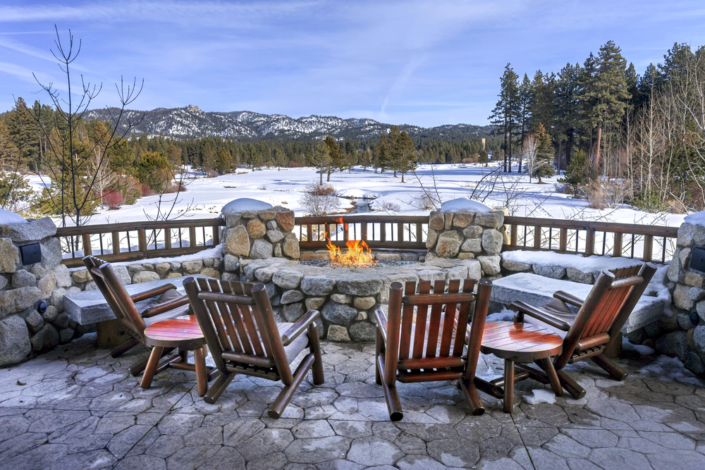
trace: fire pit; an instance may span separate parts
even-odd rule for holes
[[[333,341],[373,341],[375,337],[374,308],[387,309],[389,288],[393,282],[446,281],[453,279],[481,279],[480,262],[476,260],[448,259],[434,258],[425,262],[374,259],[367,263],[357,264],[346,263],[344,268],[328,260],[293,261],[282,258],[268,258],[259,260],[243,260],[241,267],[241,277],[243,281],[264,283],[279,321],[295,321],[310,309],[320,310],[322,314],[321,334]]]

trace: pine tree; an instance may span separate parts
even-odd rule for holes
[[[517,125],[519,113],[519,102],[518,77],[508,62],[504,73],[500,79],[500,90],[499,99],[489,118],[493,126],[495,126],[504,137],[504,146],[506,153],[504,160],[504,172],[511,172],[512,142]]]
[[[555,175],[555,169],[553,165],[554,156],[551,136],[547,132],[543,124],[539,124],[536,133],[537,144],[536,159],[536,164],[533,170],[532,176],[538,178],[540,184],[542,182],[542,178],[547,178]]]
[[[320,141],[315,147],[310,162],[313,166],[317,167],[320,177],[320,181],[319,183],[322,187],[323,183],[323,173],[329,168],[331,164],[330,149],[325,141]]]
[[[220,147],[217,151],[215,168],[221,175],[226,173],[230,171],[232,163],[232,157],[230,153],[226,147]]]
[[[594,163],[595,167],[599,169],[601,162],[601,150],[603,129],[607,125],[620,123],[624,115],[629,97],[628,85],[625,77],[626,67],[626,60],[622,57],[620,48],[612,41],[608,41],[601,47],[595,63],[595,74],[589,78],[583,98],[586,104],[586,117],[592,127],[597,129]]]
[[[35,169],[38,167],[39,155],[39,141],[38,139],[39,129],[36,122],[22,97],[19,97],[16,101],[14,108],[10,111],[5,119],[8,133],[11,140],[17,149],[18,155],[23,165],[31,167]]]
[[[327,180],[329,183],[331,174],[334,168],[341,170],[345,167],[345,157],[343,152],[338,145],[334,138],[329,135],[327,135],[324,142],[328,148],[329,152],[329,158],[330,162],[327,168]]]
[[[582,70],[579,64],[572,65],[568,64],[558,73],[554,91],[554,108],[555,112],[554,125],[554,138],[558,144],[559,149],[558,154],[560,159],[563,152],[565,155],[566,165],[570,165],[573,149],[576,143],[576,134],[580,125],[579,82],[582,74]]]
[[[523,145],[526,136],[529,130],[529,124],[531,120],[531,107],[533,96],[533,90],[531,82],[525,73],[522,83],[519,87],[519,101],[518,105],[519,117],[519,123],[521,127],[520,136],[520,144]],[[519,157],[519,162],[518,169],[519,173],[522,173],[522,158],[520,152]]]

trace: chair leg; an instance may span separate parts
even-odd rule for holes
[[[550,383],[552,390],[556,396],[563,396],[563,388],[560,381],[552,362],[550,358],[544,358],[537,361],[540,367],[545,371]]]
[[[129,338],[129,339],[120,344],[110,351],[111,357],[116,358],[120,356],[132,348],[140,343],[139,341],[133,338]]]
[[[615,379],[621,381],[625,380],[629,374],[614,362],[603,354],[601,355],[592,357],[591,359],[595,364],[599,366]]]
[[[137,376],[143,372],[149,360],[149,355],[148,357],[139,361],[129,368],[130,373],[134,376]],[[164,357],[173,351],[173,348],[163,348],[162,355],[160,356]]]
[[[151,352],[147,363],[141,383],[141,387],[145,389],[150,387],[154,376],[156,372],[159,365],[159,361],[162,355],[163,349],[162,347],[154,347]]]
[[[205,395],[208,389],[207,371],[205,361],[205,353],[203,348],[199,348],[194,351],[194,358],[195,368],[197,383],[198,395],[201,397]]]
[[[514,362],[509,359],[505,359],[504,370],[504,387],[503,408],[504,412],[508,413],[512,413],[513,409],[514,376],[515,371],[514,366]]]
[[[473,415],[478,416],[483,415],[485,410],[484,408],[481,399],[473,382],[472,381],[468,382],[462,379],[458,379],[458,384],[460,388],[464,393],[469,406]]]
[[[284,388],[275,401],[270,407],[268,411],[268,415],[270,418],[277,419],[282,415],[286,407],[289,403],[294,394],[307,374],[309,369],[312,367],[315,361],[313,354],[309,354],[299,365],[295,371],[292,384],[284,387]]]
[[[219,397],[225,390],[236,374],[234,373],[221,373],[207,392],[204,397],[204,401],[209,404],[215,404]]]
[[[391,421],[400,421],[403,417],[403,413],[397,391],[395,385],[389,385],[382,380],[381,386],[382,385]],[[377,369],[382,377],[384,376],[384,355],[377,355]]]
[[[381,357],[383,363],[384,359],[384,351],[383,347],[384,345],[382,335],[378,328],[376,331],[376,338],[375,345],[376,349],[375,356],[375,380],[377,385],[382,385],[382,378],[379,365],[379,358]]]
[[[312,369],[312,373],[313,383],[316,385],[321,385],[325,382],[323,367],[319,336],[318,335],[318,331],[315,325],[311,324],[308,329],[310,351],[314,356],[315,360]]]
[[[566,389],[575,399],[580,399],[584,397],[586,393],[585,389],[583,388],[568,375],[565,371],[561,370],[557,370],[556,372],[561,382],[562,387]]]

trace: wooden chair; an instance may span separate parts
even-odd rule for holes
[[[430,281],[420,282],[418,295],[415,282],[407,282],[403,297],[401,283],[393,283],[390,288],[389,305],[389,318],[379,309],[375,311],[377,322],[376,351],[376,382],[383,388],[391,421],[402,420],[403,414],[395,383],[457,380],[474,415],[480,415],[485,412],[474,384],[474,380],[487,311],[492,283],[486,280],[480,281],[477,295],[472,294],[475,284],[474,280],[464,280],[462,293],[459,280],[452,280],[445,294],[445,281],[435,281],[432,295]],[[470,337],[467,354],[463,356],[466,333],[471,320]],[[471,305],[475,301],[474,317],[471,319]]]
[[[586,392],[563,370],[567,364],[589,359],[603,369],[614,378],[621,381],[627,377],[627,373],[603,353],[621,338],[619,333],[642,295],[655,272],[657,268],[644,264],[626,268],[601,272],[596,281],[594,286],[584,301],[562,291],[554,292],[554,299],[549,307],[540,308],[518,301],[511,303],[510,308],[518,312],[514,321],[518,323],[524,322],[526,316],[531,317],[543,325],[548,325],[563,338],[563,351],[551,360],[538,363],[541,370],[517,363],[517,367],[526,371],[530,377],[543,383],[550,384],[557,396],[561,396],[563,387],[576,398],[582,398]],[[567,305],[572,305],[579,308],[578,313],[571,318]]]
[[[321,316],[318,311],[310,310],[296,323],[276,323],[265,286],[259,282],[256,286],[237,282],[233,283],[202,279],[186,278],[184,285],[217,368],[221,374],[204,397],[207,403],[214,404],[237,373],[283,382],[284,388],[269,409],[268,414],[271,418],[279,418],[310,369],[312,369],[314,385],[324,384],[324,377],[318,332],[314,322]],[[310,350],[293,373],[289,364],[306,348]]]
[[[166,302],[146,307],[135,304],[159,296],[175,288],[174,284],[169,284],[141,293],[130,296],[127,292],[112,268],[111,264],[92,256],[87,256],[82,259],[92,278],[118,320],[125,326],[130,338],[111,351],[111,357],[118,357],[138,344],[146,345],[144,332],[147,327],[157,322],[189,314],[189,301],[187,296],[181,295]],[[186,365],[185,352],[179,357],[171,358],[164,363],[160,364],[156,371],[161,371],[170,364],[178,362]],[[130,372],[135,376],[140,374],[145,368],[150,358],[148,358],[137,363],[130,368]],[[168,348],[163,351],[164,356],[174,349]]]

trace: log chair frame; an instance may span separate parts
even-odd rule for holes
[[[189,278],[184,280],[184,286],[215,363],[220,375],[203,398],[208,403],[213,405],[238,373],[281,382],[286,385],[267,412],[270,417],[276,419],[280,417],[308,372],[312,368],[313,382],[317,386],[324,383],[324,376],[319,337],[315,321],[320,318],[320,311],[310,310],[280,336],[265,286],[261,283],[255,284]],[[284,348],[304,332],[308,333],[308,353],[293,373]]]
[[[480,415],[485,412],[474,382],[492,285],[491,281],[483,280],[479,282],[477,295],[473,294],[476,281],[468,279],[463,282],[463,289],[460,293],[460,280],[451,280],[446,294],[444,281],[435,281],[431,295],[431,281],[420,281],[417,295],[416,282],[406,282],[404,296],[401,283],[395,282],[390,287],[388,318],[380,308],[375,311],[377,322],[375,364],[376,368],[376,384],[382,385],[391,421],[398,421],[404,417],[395,383],[458,380],[458,385],[463,392],[474,415]],[[468,327],[470,331],[467,355],[462,357]],[[471,313],[471,306],[475,302],[474,314]],[[414,338],[413,345],[411,341],[412,329]]]
[[[130,338],[112,349],[110,353],[113,358],[117,358],[137,345],[141,344],[146,346],[144,332],[146,326],[143,319],[171,311],[189,304],[188,297],[184,295],[176,299],[146,309],[140,313],[134,303],[164,294],[166,291],[177,288],[172,284],[167,284],[148,291],[130,296],[122,284],[109,263],[90,255],[83,258],[84,263],[93,280],[110,307],[116,318],[125,327]],[[137,362],[129,370],[133,376],[139,375],[147,366],[149,358]],[[178,361],[178,356],[170,358],[159,364],[156,373],[162,370],[170,364]],[[162,358],[171,352],[174,348],[165,348],[162,352]],[[185,310],[180,315],[186,315],[189,310]],[[182,357],[181,362],[185,362]]]
[[[564,389],[577,399],[584,397],[586,391],[562,369],[569,364],[588,359],[600,367],[616,380],[623,381],[628,376],[627,372],[606,356],[605,352],[620,338],[619,334],[657,269],[647,264],[600,272],[592,289],[584,301],[570,294],[560,291],[555,292],[553,297],[565,303],[578,307],[579,311],[571,324],[552,315],[550,311],[532,306],[520,301],[513,302],[509,308],[517,311],[514,322],[523,322],[525,314],[567,333],[563,341],[563,351],[552,360],[537,362],[540,370],[521,364],[516,365],[530,377],[545,384],[550,384],[556,396],[561,396]]]

